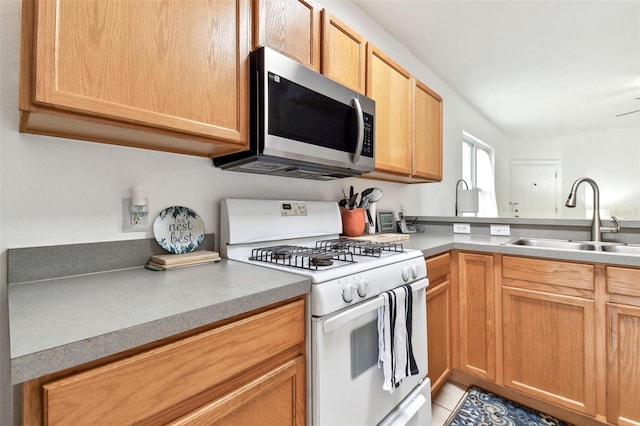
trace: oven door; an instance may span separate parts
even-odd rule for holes
[[[383,390],[383,374],[377,363],[378,356],[377,309],[381,303],[379,298],[369,300],[334,314],[312,320],[312,358],[311,362],[312,388],[312,425],[376,425],[381,423],[398,425],[431,424],[430,384],[427,375],[426,287],[429,281],[425,279],[412,283],[413,293],[412,339],[414,354],[420,373],[404,379],[400,385],[393,393]]]

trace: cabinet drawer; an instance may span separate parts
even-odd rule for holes
[[[449,252],[435,257],[430,258],[426,260],[427,270],[427,275],[431,285],[440,280],[447,277],[450,273],[450,256]]]
[[[607,290],[609,293],[621,295],[625,296],[640,297],[640,269],[636,269],[606,266],[606,272]]]
[[[206,426],[216,424],[243,425],[256,424],[256,419],[260,419],[260,424],[271,425],[304,425],[304,387],[305,383],[304,358],[300,356],[263,375],[228,394],[171,423],[170,426],[194,426],[199,425]]]
[[[508,256],[503,256],[503,284],[512,286],[521,287],[517,282],[511,282],[510,279],[554,286],[574,288],[576,289],[594,291],[594,276],[595,270],[593,265],[538,259],[527,258]]]
[[[225,383],[235,376],[287,349],[304,342],[304,301],[297,301],[286,305],[117,361],[43,385],[45,424],[127,424],[136,422],[167,409],[214,386]]]

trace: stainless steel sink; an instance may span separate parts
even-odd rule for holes
[[[598,242],[582,241],[562,240],[548,239],[526,238],[518,238],[508,242],[505,245],[535,247],[542,248],[566,250],[595,251],[633,255],[640,255],[640,245],[610,242]]]
[[[602,245],[601,250],[605,252],[640,255],[640,245],[624,244],[613,244],[611,245]]]
[[[571,250],[588,250],[592,251],[596,250],[597,245],[589,242],[585,242],[566,240],[543,239],[529,238],[518,238],[518,239],[510,241],[505,245],[529,246],[531,247]]]

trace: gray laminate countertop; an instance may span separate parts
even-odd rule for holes
[[[294,297],[309,293],[311,281],[303,276],[232,261],[223,260],[217,263],[159,272],[151,271],[141,267],[62,278],[12,284],[8,288],[11,353],[11,376],[13,385],[22,382],[97,359]]]
[[[233,261],[222,260],[218,263],[155,273],[142,267],[19,283],[9,285],[9,304],[12,383],[16,384],[47,374],[94,360],[192,329],[310,292],[310,280],[298,275]],[[529,256],[563,260],[611,264],[640,267],[640,256],[588,251],[564,250],[504,245],[514,236],[506,237],[484,235],[425,232],[411,235],[410,239],[403,242],[405,248],[420,249],[427,258],[454,249]]]

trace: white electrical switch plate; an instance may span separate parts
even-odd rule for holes
[[[491,224],[490,227],[490,235],[501,236],[509,236],[510,234],[510,225],[497,225]]]
[[[456,233],[461,233],[470,234],[470,224],[454,223],[453,226],[453,232]]]

